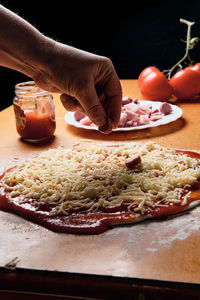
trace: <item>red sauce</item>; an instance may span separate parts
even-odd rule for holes
[[[68,216],[63,215],[53,216],[49,216],[48,211],[37,211],[32,204],[27,202],[21,204],[19,203],[22,197],[16,197],[13,202],[9,202],[4,189],[0,186],[0,209],[9,212],[13,212],[18,215],[33,222],[41,225],[53,231],[58,232],[68,233],[83,234],[97,234],[106,231],[111,224],[123,223],[127,223],[135,220],[137,214],[124,211],[121,211],[113,213],[106,213],[102,212],[85,214],[87,213],[73,213]]]
[[[36,140],[40,140],[45,139],[50,137],[54,134],[56,126],[55,117],[55,113],[47,114],[46,114],[44,110],[40,115],[36,109],[34,112],[25,113],[16,105],[14,105],[15,112],[16,118],[16,128],[19,135],[24,139]]]
[[[5,211],[12,212],[16,213],[24,218],[41,225],[53,231],[58,232],[80,234],[98,234],[103,232],[107,230],[109,226],[120,223],[131,223],[137,218],[138,214],[131,212],[126,211],[126,206],[124,205],[118,206],[116,212],[116,206],[97,213],[87,213],[81,212],[77,213],[73,213],[68,216],[63,215],[53,216],[49,216],[48,209],[44,210],[38,210],[32,205],[30,200],[24,203],[20,203],[24,196],[15,197],[12,202],[9,202],[7,194],[2,186],[0,184],[0,209]],[[183,205],[171,205],[167,207],[160,207],[151,212],[152,217],[161,218],[176,213],[181,212],[188,205]],[[200,199],[200,180],[192,189],[192,191],[188,200],[188,203]],[[200,158],[200,154],[194,152],[186,151],[176,151],[181,154],[186,154],[191,157],[196,158]],[[12,172],[13,168],[7,171]],[[3,174],[0,178],[0,181],[3,177]]]
[[[167,207],[160,207],[156,208],[156,210],[151,212],[151,215],[154,217],[158,218],[162,218],[172,214],[175,214],[182,211],[183,210],[188,206],[188,204],[196,200],[199,200],[200,198],[200,180],[198,183],[198,188],[195,187],[195,191],[194,189],[187,200],[187,205],[183,205],[179,204],[175,205],[170,205]]]

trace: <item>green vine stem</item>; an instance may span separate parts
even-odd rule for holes
[[[186,43],[186,47],[184,56],[170,69],[168,70],[164,70],[163,72],[166,76],[169,81],[172,73],[178,66],[180,70],[181,69],[183,68],[181,64],[187,57],[191,62],[191,60],[189,56],[189,50],[193,49],[197,42],[198,42],[199,38],[197,37],[191,39],[191,28],[195,23],[196,22],[191,22],[181,18],[180,21],[180,23],[183,23],[187,25],[187,32],[186,41],[183,41]]]

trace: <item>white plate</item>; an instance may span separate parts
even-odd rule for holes
[[[161,125],[164,125],[172,122],[180,118],[181,117],[183,112],[182,109],[175,105],[170,104],[172,108],[172,112],[168,115],[164,115],[162,119],[156,121],[152,121],[149,123],[150,124],[131,127],[127,127],[119,128],[112,130],[117,132],[124,131],[128,131],[139,130],[154,127]],[[67,123],[76,127],[85,129],[90,130],[98,130],[96,126],[89,126],[83,125],[79,122],[74,119],[74,112],[68,112],[65,116],[64,118]],[[157,109],[159,109],[162,102],[141,100],[139,103],[144,104],[152,104],[152,110]]]

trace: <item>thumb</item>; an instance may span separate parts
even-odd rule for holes
[[[91,88],[83,94],[78,97],[78,100],[87,115],[96,126],[101,127],[106,126],[104,125],[108,123],[106,112],[99,99],[96,92],[94,84],[92,88]]]

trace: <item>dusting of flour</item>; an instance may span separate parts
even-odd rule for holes
[[[178,240],[182,241],[188,238],[192,233],[197,232],[200,234],[200,206],[199,206],[188,211],[159,220],[152,219],[136,224],[114,228],[106,233],[105,234],[110,237],[116,238],[118,236],[124,236],[126,240],[125,243],[130,246],[131,244],[134,249],[134,252],[138,252],[141,256],[144,252],[149,252],[153,253],[158,251],[164,249],[171,247],[173,243]]]

